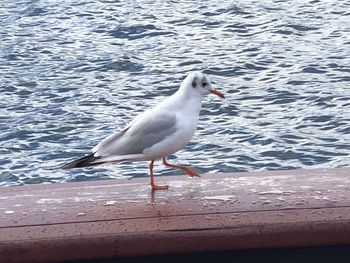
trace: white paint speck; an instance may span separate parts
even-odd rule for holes
[[[109,201],[106,201],[106,204],[105,202],[104,206],[113,205],[117,202],[115,201],[111,201],[113,200]]]
[[[215,200],[230,201],[236,198],[234,195],[219,195],[217,196],[211,196],[203,197],[203,199],[210,200]]]
[[[8,210],[3,213],[7,214],[11,214],[15,213],[15,212],[11,210]]]
[[[42,198],[43,199],[38,199],[40,200],[36,201],[36,203],[41,204],[46,204],[59,203],[63,203],[63,199],[56,199]]]
[[[285,193],[284,191],[278,190],[277,189],[275,190],[268,191],[257,193],[260,195],[268,195],[270,194],[281,195]]]

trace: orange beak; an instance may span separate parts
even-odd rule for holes
[[[209,92],[218,96],[222,98],[225,98],[224,94],[220,92],[217,90],[211,89],[213,90],[209,90]]]

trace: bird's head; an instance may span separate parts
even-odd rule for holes
[[[182,83],[180,89],[184,90],[186,93],[195,94],[199,94],[201,97],[210,93],[214,94],[222,98],[225,98],[223,93],[220,92],[212,88],[211,82],[210,81],[207,75],[199,71],[195,71],[188,74],[188,75]]]

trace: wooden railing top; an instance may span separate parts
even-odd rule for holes
[[[124,256],[157,255],[246,249],[332,245],[350,245],[350,168],[299,170],[247,173],[219,174],[206,174],[199,178],[189,179],[185,176],[157,177],[157,182],[167,182],[170,186],[169,190],[152,192],[147,184],[147,178],[74,183],[32,185],[28,186],[0,188],[0,262],[57,262],[67,260],[81,260]]]

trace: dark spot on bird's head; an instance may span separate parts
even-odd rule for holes
[[[197,86],[197,77],[195,77],[192,82],[192,84],[191,84],[193,88],[196,88]]]

